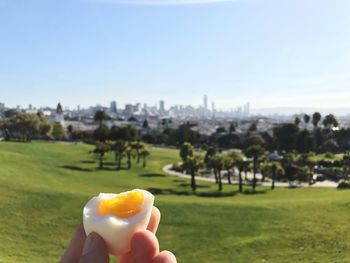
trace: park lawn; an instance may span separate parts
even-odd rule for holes
[[[111,153],[109,156],[104,170],[98,170],[96,158],[90,153],[92,146],[80,144],[36,142],[28,143],[18,143],[0,142],[0,262],[57,262],[64,250],[75,228],[81,220],[83,207],[87,200],[100,192],[118,192],[136,188],[148,189],[156,194],[156,204],[162,212],[162,219],[158,234],[162,249],[168,249],[175,253],[179,262],[279,262],[350,262],[350,191],[331,189],[277,189],[272,192],[266,188],[258,188],[256,195],[249,192],[242,194],[236,192],[237,186],[224,186],[224,193],[217,193],[215,184],[199,182],[198,193],[194,196],[190,190],[189,181],[163,174],[161,169],[165,164],[172,163],[178,158],[178,151],[162,148],[151,148],[151,154],[146,169],[134,164],[132,170],[116,171]]]

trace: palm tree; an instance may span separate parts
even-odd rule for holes
[[[113,144],[112,149],[114,151],[115,155],[115,159],[117,167],[117,170],[120,170],[121,168],[121,162],[128,147],[127,143],[123,140],[118,140]],[[128,167],[130,170],[131,164],[131,163],[128,163]]]
[[[224,157],[221,155],[217,155],[213,157],[212,158],[212,164],[214,168],[214,175],[216,171],[218,186],[218,190],[221,191],[222,191],[223,187],[222,182],[221,172],[224,166]]]
[[[232,169],[232,174],[230,175],[234,176],[235,166],[238,166],[238,163],[243,160],[242,154],[236,151],[231,151],[233,152],[230,152],[228,156],[229,156],[232,161],[233,164],[231,165],[233,166]],[[230,184],[230,181],[229,182]]]
[[[70,123],[67,128],[67,130],[70,136],[71,140],[73,140],[73,130],[74,130],[72,125]]]
[[[272,181],[271,190],[274,190],[275,186],[275,182],[278,175],[282,175],[286,173],[285,172],[282,166],[279,162],[273,161],[275,162],[270,163],[270,168],[272,175]]]
[[[243,159],[243,157],[241,160],[237,160],[236,164],[239,172],[239,192],[242,192],[243,190],[243,182],[242,173],[245,169],[246,163]]]
[[[315,129],[317,127],[319,122],[321,119],[321,114],[319,112],[315,112],[312,116],[312,123],[314,126]]]
[[[309,175],[308,182],[310,186],[312,184],[312,180],[314,171],[314,167],[317,163],[317,157],[315,153],[313,152],[307,152],[309,153],[305,153],[301,155],[300,156],[298,161],[302,166],[306,166],[308,167],[310,172]]]
[[[191,185],[192,191],[196,191],[196,185],[195,176],[196,174],[203,165],[203,160],[201,156],[199,155],[195,155],[187,158],[184,164],[184,168],[190,173],[191,177]]]
[[[103,161],[105,153],[107,153],[110,149],[110,145],[105,143],[97,143],[93,152],[99,156],[99,168],[102,169],[103,169]]]
[[[140,153],[145,147],[145,145],[139,140],[138,140],[132,144],[132,147],[135,149],[137,158],[137,163],[141,162],[140,161]]]
[[[102,110],[98,110],[98,112],[97,110],[94,116],[94,120],[99,123],[99,126],[101,126],[104,120],[106,120],[110,119],[110,117],[106,112]]]
[[[224,166],[227,172],[228,183],[231,184],[232,184],[231,179],[231,173],[233,168],[234,170],[234,164],[235,164],[233,159],[228,155],[227,155],[223,156],[223,158]]]
[[[215,160],[216,155],[214,155],[212,156],[205,161],[206,163],[207,168],[211,169],[212,170],[213,170],[215,180],[215,184],[218,184],[219,180],[218,179],[218,174],[216,162],[216,158]]]
[[[305,124],[308,125],[308,123],[309,123],[311,118],[310,115],[306,114],[304,114],[303,119]]]
[[[136,153],[135,149],[128,144],[127,148],[126,146],[125,154],[127,157],[127,169],[131,169],[131,159],[136,157]]]
[[[192,145],[191,144],[191,143],[186,142],[184,143],[183,143],[180,149],[180,153],[179,153],[182,160],[183,165],[183,169],[186,162],[189,157],[193,156],[194,149]]]
[[[146,166],[146,159],[150,154],[150,153],[147,149],[143,149],[139,152],[141,153],[139,153],[143,160],[143,168],[147,167]]]
[[[253,160],[253,181],[252,188],[253,186],[253,191],[255,191],[256,185],[256,175],[258,168],[259,163],[259,159],[263,156],[265,152],[264,148],[260,145],[253,145],[244,150],[245,155],[249,158],[252,158]]]

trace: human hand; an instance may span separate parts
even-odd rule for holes
[[[176,258],[171,252],[167,251],[159,252],[159,244],[155,235],[160,221],[160,212],[155,206],[153,208],[149,224],[146,230],[135,233],[131,240],[131,251],[121,256],[120,257],[118,263],[176,263]],[[87,238],[82,223],[76,231],[71,241],[60,262],[63,263],[109,263],[109,256],[105,242],[97,233],[91,233]]]

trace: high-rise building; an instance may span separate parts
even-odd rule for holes
[[[208,100],[207,95],[204,95],[204,107],[207,111],[208,107]]]
[[[0,111],[4,111],[5,109],[5,104],[4,103],[0,103]]]
[[[161,100],[159,103],[159,111],[162,113],[166,112],[165,111],[165,104],[164,100]]]
[[[110,105],[110,109],[109,109],[111,113],[115,113],[116,115],[117,111],[117,102],[115,101],[111,101]]]

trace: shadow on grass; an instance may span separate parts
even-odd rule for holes
[[[144,173],[146,174],[141,174],[138,176],[145,177],[165,177],[165,175],[164,174],[156,173]]]
[[[177,186],[182,187],[191,187],[191,185],[192,184],[188,183],[181,181],[181,182],[177,184]],[[197,188],[209,188],[209,185],[197,185]]]
[[[58,166],[59,168],[70,169],[68,170],[78,171],[89,172],[93,171],[93,169],[80,167],[78,166],[68,165],[64,165],[62,166]]]
[[[165,189],[157,188],[148,188],[147,190],[156,195],[170,195],[189,196],[208,197],[213,197],[217,198],[222,197],[227,197],[236,195],[237,193],[236,191],[224,192],[215,191],[205,192],[194,192],[190,190],[184,191],[186,190],[178,190],[166,188]]]
[[[97,162],[93,160],[83,160],[79,162],[82,162],[80,163],[89,164],[93,164]]]
[[[241,193],[247,195],[252,195],[265,194],[269,191],[265,190],[255,190],[255,191],[251,189],[247,190],[245,190]]]

